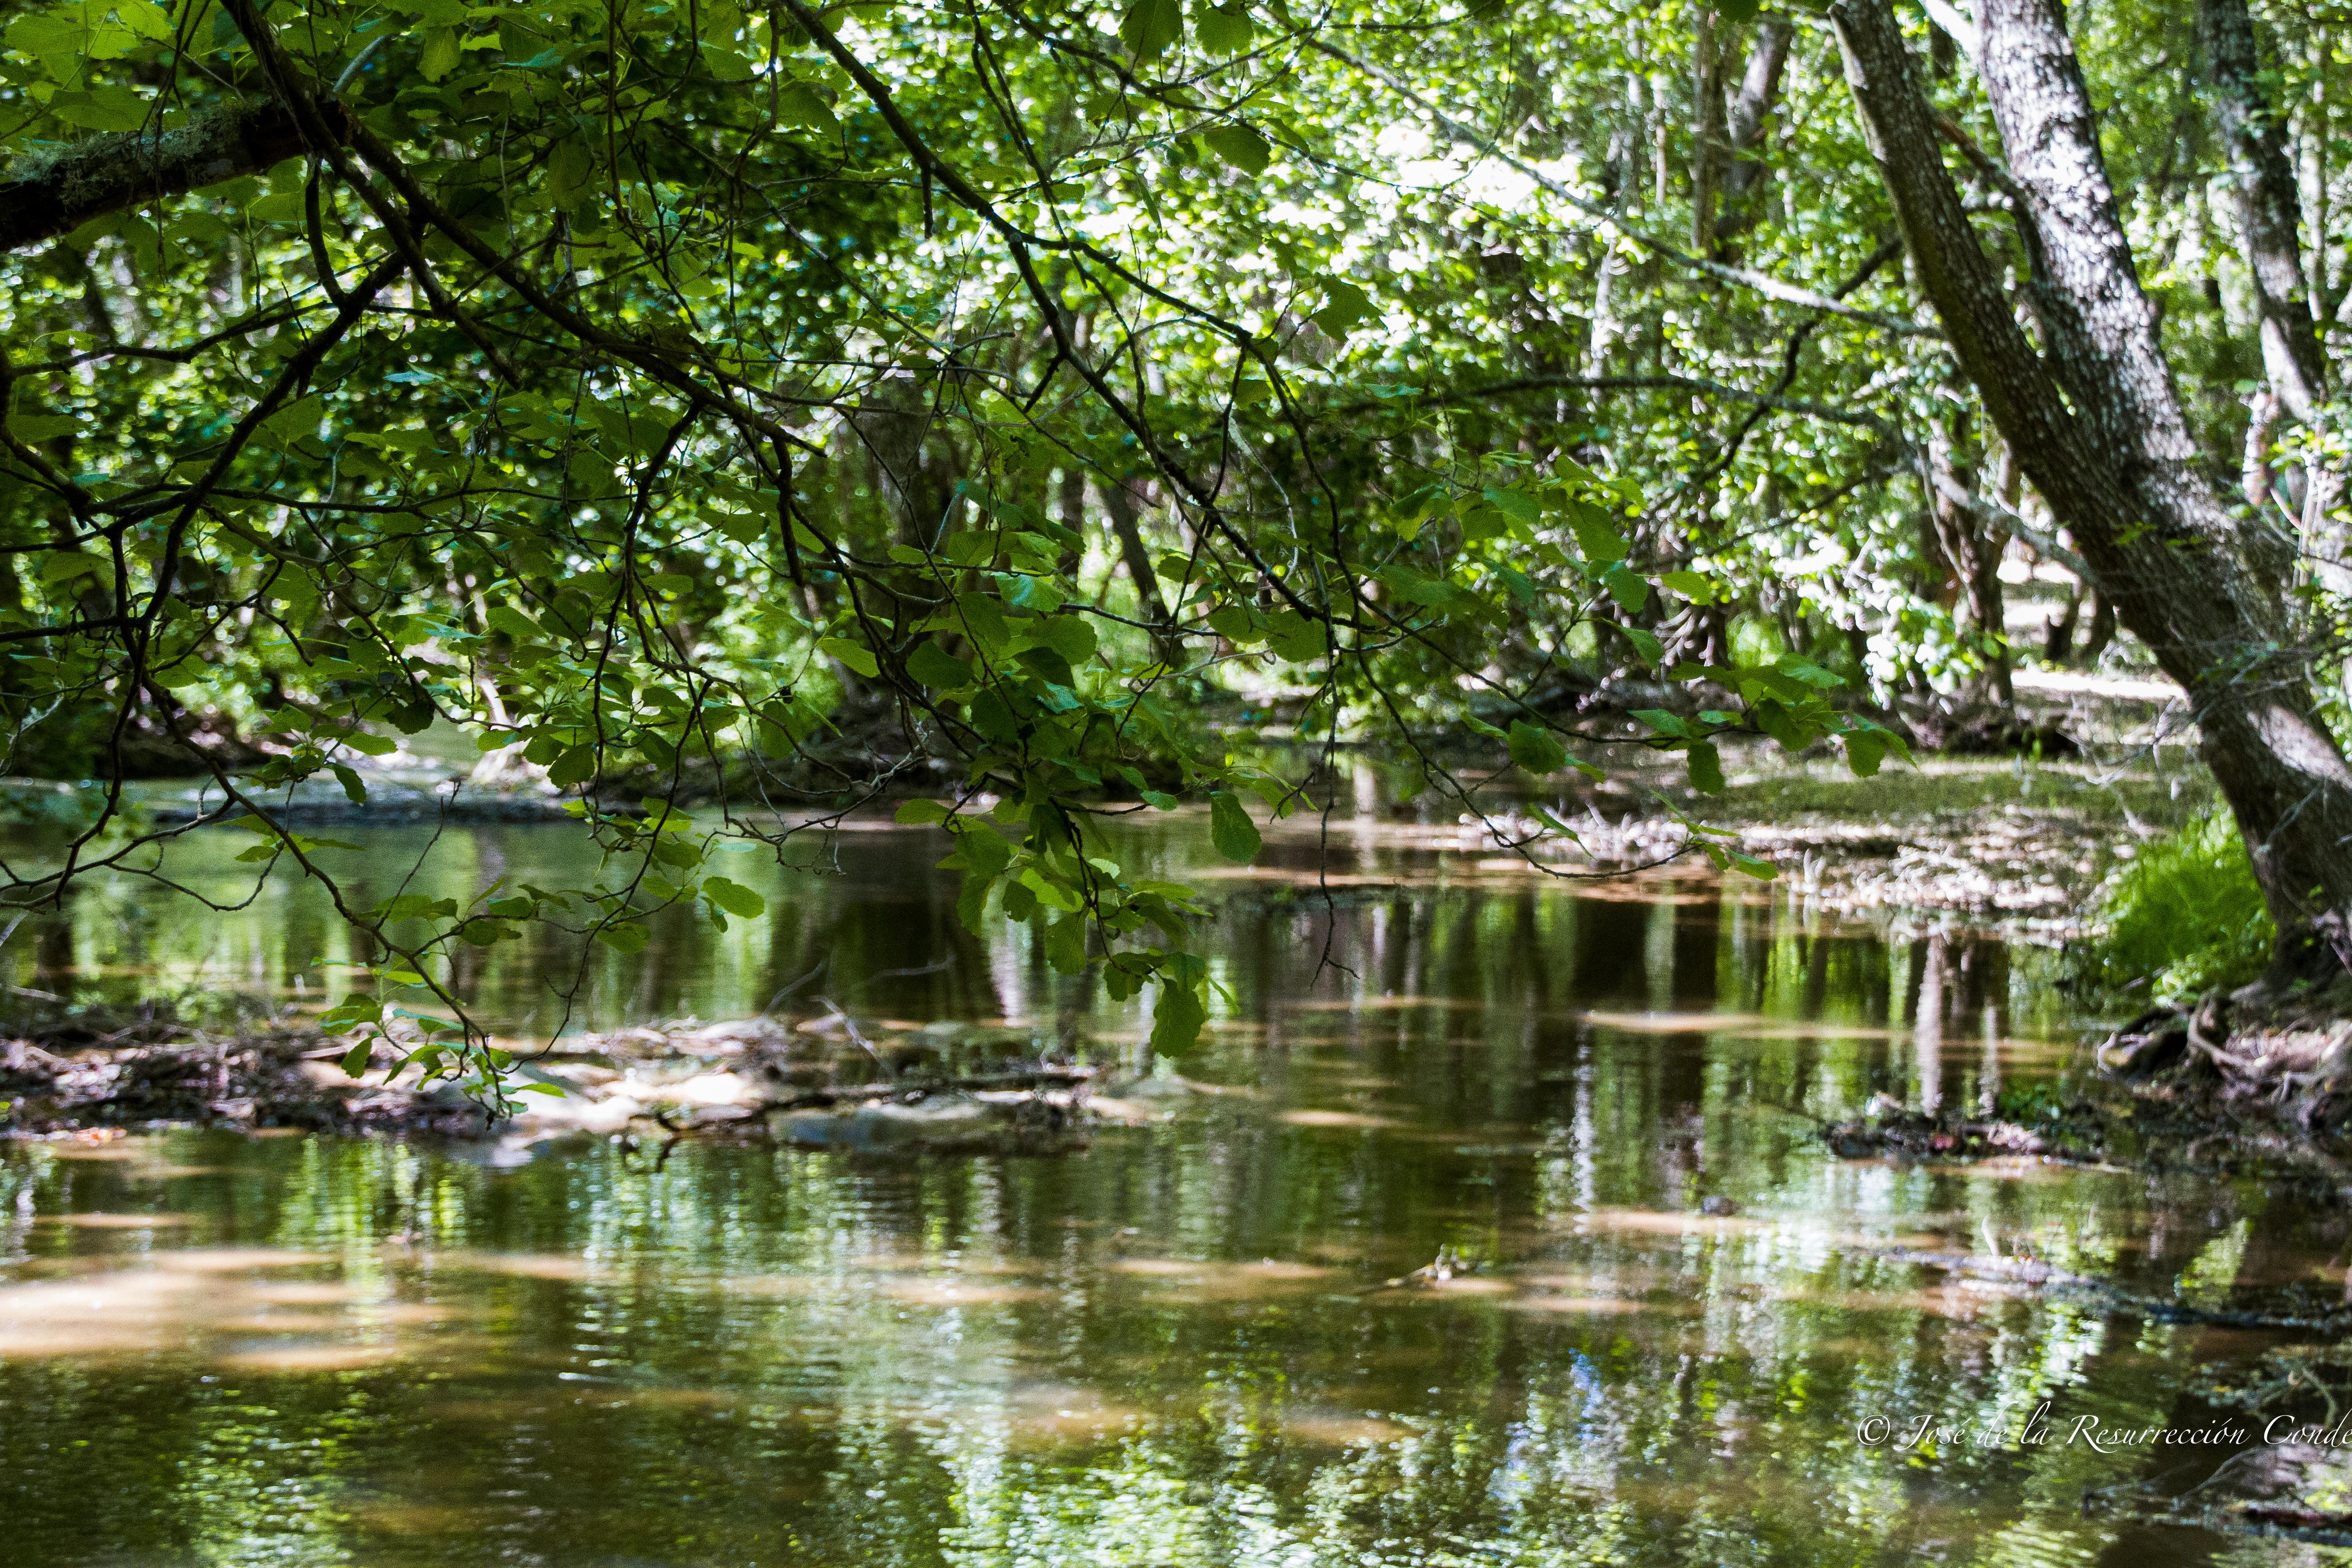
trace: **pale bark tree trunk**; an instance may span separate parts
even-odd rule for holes
[[[2308,422],[2325,399],[2326,367],[2307,293],[2300,239],[2301,203],[2282,124],[2261,83],[2256,35],[2244,0],[2199,0],[2198,28],[2216,127],[2228,162],[2241,249],[2253,282],[2264,366],[2273,389],[2292,416]]]
[[[1594,291],[1581,373],[1589,377],[1604,374],[1618,335],[1616,289],[1628,266],[1606,234],[1600,238],[1598,257],[1594,268]],[[1612,211],[1620,215],[1639,202],[1635,130],[1622,127],[1612,134],[1606,154]],[[1630,77],[1626,80],[1638,98],[1640,79]]]
[[[2227,161],[2240,248],[2253,284],[2259,338],[2268,384],[2251,405],[2243,489],[2258,511],[2272,497],[2268,446],[2279,409],[2305,424],[2314,421],[2326,398],[2326,362],[2318,338],[2301,237],[2302,201],[2281,118],[2262,80],[2259,46],[2246,0],[2199,0],[2198,32],[2213,116]],[[2305,467],[2301,528],[2318,583],[2336,595],[2352,595],[2352,542],[2335,514],[2344,489],[2340,473]]]
[[[1731,158],[1722,182],[1722,211],[1712,226],[1712,238],[1718,252],[1727,252],[1731,240],[1755,225],[1762,205],[1762,184],[1769,170],[1758,155],[1777,99],[1795,28],[1787,17],[1768,14],[1759,18],[1738,90],[1728,108],[1724,130]]]
[[[1978,58],[2024,207],[2035,272],[2028,291],[2050,349],[2045,359],[2017,322],[1999,270],[1979,244],[1944,159],[1934,118],[1888,0],[1834,0],[1830,7],[1859,111],[1926,293],[1937,310],[1952,350],[2028,477],[2074,540],[2102,595],[2192,698],[2202,755],[2233,809],[2282,938],[2282,954],[2346,961],[2346,912],[2352,910],[2352,769],[2316,711],[2307,663],[2288,646],[2282,606],[2251,567],[2236,524],[2203,475],[2101,160],[2089,98],[2057,0],[1983,0]]]
[[[2247,503],[2258,516],[2265,513],[2271,503],[2275,480],[2271,447],[2282,405],[2275,388],[2266,384],[2255,392],[2249,402],[2249,422],[2243,444],[2241,470],[2241,489]]]

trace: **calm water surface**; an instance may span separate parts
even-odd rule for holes
[[[2074,1023],[2030,953],[1841,926],[1774,895],[1696,878],[1592,889],[1543,886],[1421,835],[1360,825],[1338,834],[1331,906],[1315,886],[1307,836],[1270,840],[1271,872],[1225,879],[1210,948],[1225,991],[1209,1044],[1154,1102],[1165,1114],[1062,1159],[876,1158],[690,1142],[668,1156],[583,1142],[502,1170],[468,1149],[189,1131],[0,1151],[0,1563],[96,1565],[1494,1564],[2167,1563],[2275,1561],[2275,1548],[2084,1518],[2084,1493],[2179,1463],[2083,1446],[1897,1453],[1855,1440],[1868,1417],[2015,1428],[2039,1405],[2124,1426],[2198,1420],[2198,1370],[2273,1342],[2105,1313],[2086,1300],[1975,1289],[1889,1255],[1906,1248],[2018,1251],[2192,1300],[2343,1275],[2341,1226],[2254,1185],[2007,1163],[1897,1166],[1827,1158],[1811,1119],[1853,1113],[1875,1092],[1962,1106],[2063,1097],[2081,1063]],[[785,1009],[824,991],[877,1024],[971,1019],[1131,1060],[1139,1019],[1044,966],[1018,928],[982,943],[960,930],[936,836],[873,830],[761,871],[772,910],[720,934],[679,920],[634,961],[545,942],[470,956],[457,983],[509,1028],[547,1027],[564,1014],[547,976],[586,974],[574,1023],[750,1014],[825,962]],[[95,998],[194,984],[295,1003],[338,984],[313,962],[352,957],[314,892],[272,884],[238,913],[196,920],[131,888],[85,899],[0,947],[0,984]],[[585,875],[568,834],[521,826],[442,836],[417,886]],[[362,834],[365,873],[390,889],[431,836],[391,829]],[[175,872],[226,898],[241,840],[187,847]],[[1476,1267],[1435,1289],[1384,1286],[1444,1247]],[[1191,867],[1192,824],[1126,850],[1175,872]]]

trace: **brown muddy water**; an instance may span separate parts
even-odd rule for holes
[[[478,1148],[174,1131],[0,1148],[0,1562],[9,1568],[289,1565],[1479,1564],[2177,1563],[2271,1561],[2311,1550],[2085,1517],[2085,1492],[2163,1475],[2179,1490],[2215,1457],[2078,1443],[1871,1447],[1870,1422],[2019,1431],[2033,1415],[2132,1428],[2202,1422],[2202,1375],[2277,1338],[2145,1320],[2089,1299],[1974,1286],[1890,1253],[2023,1251],[2148,1294],[2215,1304],[2288,1285],[2342,1294],[2344,1223],[2263,1184],[2006,1162],[1941,1165],[1833,1161],[1810,1119],[1854,1115],[1874,1094],[2030,1114],[2081,1082],[2081,1026],[2033,952],[1835,922],[1769,889],[1694,876],[1578,889],[1453,852],[1444,836],[1342,825],[1327,904],[1306,832],[1269,838],[1271,870],[1223,878],[1208,948],[1223,990],[1209,1044],[1143,1091],[1159,1116],[1063,1158],[873,1157],[689,1141],[668,1153],[584,1141],[502,1166]],[[585,974],[574,1025],[750,1015],[825,963],[778,1006],[814,1013],[818,993],[877,1021],[981,1025],[1133,1063],[1139,1018],[1043,965],[1021,927],[964,934],[935,835],[866,830],[795,851],[796,868],[729,870],[771,894],[771,913],[720,933],[680,918],[634,960],[540,942],[470,953],[459,986],[509,1028],[548,1027],[564,1014],[548,979]],[[315,890],[272,882],[239,912],[204,917],[127,886],[29,921],[0,950],[0,984],[88,1001],[201,988],[315,1003],[350,952]],[[350,831],[373,900],[425,854],[420,889],[585,876],[563,828]],[[176,850],[175,876],[229,898],[243,837]],[[1189,823],[1130,841],[1162,873],[1202,869]],[[1465,1268],[1433,1286],[1386,1286],[1444,1248]]]

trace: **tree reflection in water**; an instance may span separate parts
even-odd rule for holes
[[[1064,1160],[862,1159],[751,1145],[687,1144],[662,1166],[601,1142],[499,1171],[457,1149],[187,1132],[0,1153],[0,1507],[11,1568],[72,1563],[1743,1563],[2091,1562],[2124,1547],[2081,1496],[2163,1463],[2077,1446],[1899,1454],[1854,1440],[1871,1415],[2014,1429],[2041,1401],[2124,1426],[2189,1418],[2200,1363],[2251,1348],[2053,1299],[1972,1287],[1884,1256],[1895,1247],[2017,1247],[2151,1291],[2309,1269],[2333,1247],[2257,1188],[2030,1165],[1902,1166],[1830,1160],[1807,1118],[1853,1114],[1874,1093],[1971,1105],[2065,1086],[2079,1059],[2037,958],[1956,932],[1901,941],[1814,918],[1768,889],[1688,879],[1580,895],[1368,832],[1329,904],[1308,872],[1238,880],[1208,941],[1227,1003],[1187,1078],[1230,1092],[1162,1095],[1162,1117]],[[583,1013],[593,1019],[750,1013],[816,960],[877,1018],[1010,1020],[1111,1058],[1130,1056],[1138,1020],[1042,964],[1019,927],[983,945],[959,928],[935,844],[908,833],[845,837],[838,874],[773,873],[770,914],[719,935],[681,922],[632,963],[597,959]],[[334,927],[292,886],[198,931],[135,900],[86,900],[16,953],[68,952],[79,985],[156,984],[158,973],[289,993]],[[575,955],[500,950],[466,984],[513,1026],[555,1016],[541,978]],[[462,884],[491,851],[517,876],[553,875],[529,828],[445,838],[431,873]],[[2203,1560],[2212,1540],[2182,1532],[2129,1538],[2135,1563]],[[1467,1263],[1450,1279],[1388,1286],[1444,1247]],[[1308,846],[1275,841],[1276,866],[1306,867]]]

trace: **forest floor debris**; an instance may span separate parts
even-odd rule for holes
[[[2074,1105],[2034,1129],[2014,1121],[1976,1118],[1900,1108],[1854,1120],[1825,1123],[1820,1128],[1823,1142],[1841,1158],[1974,1159],[2007,1155],[2025,1155],[2097,1164],[2105,1162],[2105,1123],[2090,1105]]]
[[[1572,872],[1625,872],[1696,854],[1699,837],[1673,810],[1726,830],[1716,841],[1777,867],[1777,885],[1819,907],[1842,911],[1916,910],[1967,917],[2031,941],[2053,943],[2086,930],[2091,911],[2086,892],[2143,842],[2187,821],[2208,805],[2206,793],[2135,764],[2073,760],[2034,762],[1935,759],[1898,772],[1893,763],[1871,780],[1847,777],[1822,764],[1780,765],[1735,774],[1720,796],[1699,796],[1663,774],[1636,790],[1595,789],[1591,798],[1547,806],[1576,834],[1573,843],[1549,833],[1528,806],[1464,820],[1486,854],[1531,839],[1540,864]]]
[[[2352,975],[2338,974],[2331,980],[2298,981],[2272,974],[2231,993],[2213,991],[2180,1005],[2152,1008],[2116,1030],[2097,1051],[2100,1066],[2146,1100],[2168,1104],[2183,1114],[2230,1125],[2231,1137],[2245,1138],[2249,1124],[2268,1124],[2275,1137],[2330,1133],[2352,1125]],[[2352,1166],[2328,1153],[2328,1163],[2352,1184]]]

